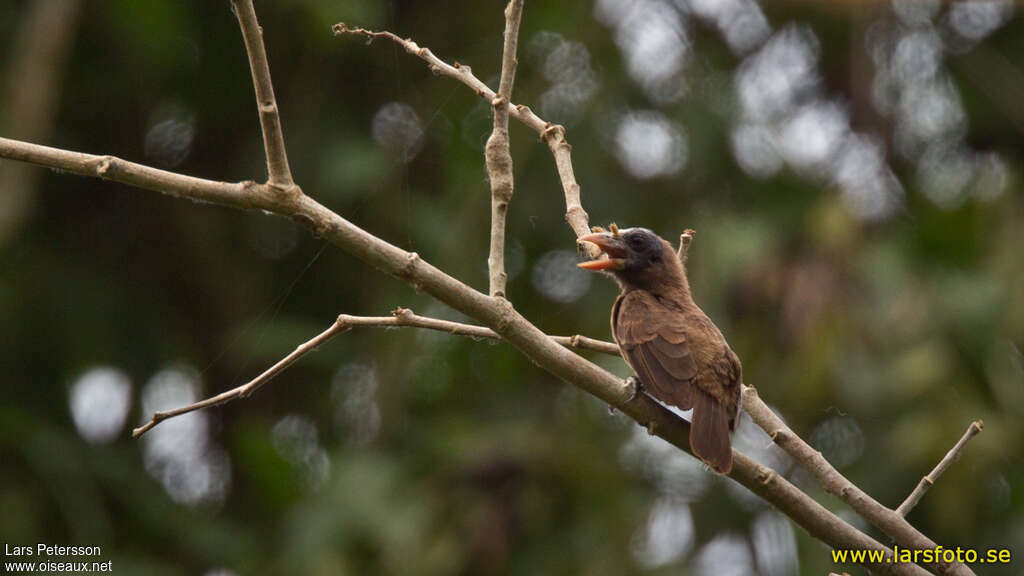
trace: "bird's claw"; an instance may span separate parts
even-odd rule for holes
[[[628,391],[629,395],[626,401],[630,402],[634,400],[642,389],[641,383],[636,376],[631,376],[626,379],[626,390]]]
[[[624,388],[629,394],[624,403],[632,402],[637,396],[641,388],[641,382],[634,376],[630,376],[625,381],[625,386]],[[608,405],[608,411],[610,415],[614,415],[617,409],[612,405]]]

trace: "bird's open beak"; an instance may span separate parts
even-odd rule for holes
[[[620,237],[609,233],[593,233],[578,239],[578,243],[587,242],[595,245],[608,257],[578,263],[578,267],[592,271],[613,270],[621,270],[625,265],[628,254],[624,243]]]

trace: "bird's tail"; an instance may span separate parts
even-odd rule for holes
[[[730,438],[729,414],[719,401],[710,395],[702,392],[696,394],[690,434],[690,445],[695,455],[705,462],[718,473],[725,474],[730,473],[732,466],[732,452]]]

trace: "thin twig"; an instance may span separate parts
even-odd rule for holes
[[[774,442],[789,454],[818,480],[826,491],[839,497],[856,512],[903,547],[917,549],[935,549],[937,544],[908,523],[902,516],[878,502],[839,473],[823,456],[792,431],[760,398],[755,387],[743,385],[742,400],[744,410],[751,416],[752,420],[768,434]],[[933,566],[938,574],[973,575],[973,571],[963,563],[936,562]]]
[[[286,151],[282,128],[272,82],[261,28],[258,23],[252,0],[232,0],[232,4],[241,29],[248,57],[253,80],[263,137],[270,186],[278,189],[287,190],[294,186]]]
[[[528,107],[505,102],[508,114],[539,134],[552,152],[565,197],[566,209],[565,218],[578,238],[590,233],[589,218],[581,203],[580,187],[575,178],[571,158],[571,146],[566,139],[564,127],[543,120]],[[371,40],[382,38],[398,43],[406,52],[424,60],[433,73],[449,77],[463,83],[489,102],[495,101],[496,93],[474,75],[470,67],[457,62],[453,65],[448,64],[433,54],[428,48],[420,46],[411,39],[403,39],[387,30],[378,32],[360,28],[351,28],[342,22],[331,27],[335,35],[350,34],[363,36]],[[594,244],[585,244],[580,247],[587,250],[590,257],[597,258],[601,252]]]
[[[132,435],[136,439],[162,421],[198,410],[223,404],[239,398],[247,397],[304,356],[335,336],[356,327],[416,327],[444,332],[448,334],[496,340],[501,340],[501,336],[489,328],[481,326],[421,316],[408,309],[398,308],[388,317],[372,317],[339,315],[331,326],[310,340],[298,346],[294,351],[252,380],[243,385],[195,403],[172,410],[155,413],[149,422],[133,430]],[[569,336],[551,336],[552,340],[568,348],[590,350],[615,355],[619,354],[617,345],[579,335]]]
[[[691,243],[696,233],[694,229],[686,229],[680,236],[679,249],[678,247],[677,256],[681,264],[685,267],[688,259],[688,251]]]
[[[392,312],[392,316],[378,317],[369,317],[342,315],[338,317],[347,327],[415,327],[444,332],[455,335],[496,340],[502,340],[501,336],[493,330],[487,327],[417,315],[410,309],[399,307]],[[616,344],[579,335],[571,336],[548,336],[551,340],[569,349],[582,349],[612,355],[619,355],[619,350]]]
[[[905,517],[918,503],[929,489],[938,479],[960,456],[961,451],[972,438],[983,430],[983,423],[980,419],[971,423],[963,435],[934,468],[934,469],[921,479],[913,491],[897,508],[896,513]]]
[[[488,259],[489,277],[489,292],[491,296],[505,297],[507,275],[505,271],[504,259],[506,232],[506,215],[514,190],[513,161],[510,152],[508,125],[508,103],[511,97],[517,65],[516,53],[524,0],[510,0],[505,10],[506,20],[501,74],[498,93],[492,101],[494,110],[493,129],[485,148],[485,163],[489,176],[491,191],[491,217],[490,250]]]
[[[132,434],[133,438],[137,438],[164,420],[178,416],[201,409],[226,403],[238,398],[247,397],[298,360],[337,334],[350,328],[339,317],[332,326],[312,339],[300,345],[292,352],[254,379],[241,386],[195,403],[168,411],[156,412],[146,424],[133,430]]]

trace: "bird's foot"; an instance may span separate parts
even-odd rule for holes
[[[631,376],[626,379],[625,387],[629,394],[626,402],[630,402],[635,399],[642,389],[642,384],[636,376]]]
[[[628,396],[625,402],[628,403],[634,400],[642,389],[641,384],[637,377],[631,376],[626,379],[624,388],[628,392]],[[614,415],[616,412],[616,408],[610,404],[608,407],[608,411],[610,415]]]

